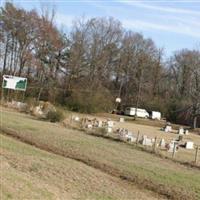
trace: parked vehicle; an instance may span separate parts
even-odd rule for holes
[[[157,111],[151,111],[150,116],[151,119],[160,120],[161,120],[161,113]]]
[[[137,109],[133,107],[129,107],[125,108],[125,115],[134,116],[135,116],[136,113],[137,117],[146,118],[150,117],[149,116],[149,113],[144,109],[137,108]],[[136,112],[137,110],[137,114]]]

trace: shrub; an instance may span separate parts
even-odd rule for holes
[[[107,135],[107,129],[103,127],[102,128],[98,128],[96,131],[97,134],[103,136]]]
[[[64,119],[64,115],[62,111],[58,110],[59,111],[49,111],[47,114],[47,115],[46,119],[50,121],[51,122],[59,122]]]

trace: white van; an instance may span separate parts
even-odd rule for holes
[[[149,118],[149,113],[144,109],[137,108],[137,117],[145,118]],[[136,108],[132,107],[127,107],[125,110],[125,115],[134,116],[135,116]]]

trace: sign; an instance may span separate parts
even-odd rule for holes
[[[14,76],[7,75],[3,75],[3,82],[2,87],[6,89],[10,89],[17,90],[26,91],[27,83],[27,78],[18,77]]]

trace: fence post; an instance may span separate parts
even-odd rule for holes
[[[140,135],[140,132],[138,131],[136,142],[136,146],[138,144]]]
[[[173,159],[175,157],[176,147],[176,143],[174,143],[173,151],[172,156]]]
[[[153,147],[153,151],[156,152],[157,139],[157,137],[155,137],[155,141]]]
[[[72,124],[73,120],[73,115],[71,113],[70,122],[70,126]]]
[[[1,97],[1,103],[3,106],[4,98],[4,88],[2,86]]]
[[[195,164],[197,164],[198,160],[198,156],[199,146],[196,147],[195,156]]]

